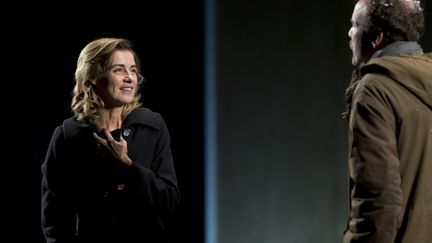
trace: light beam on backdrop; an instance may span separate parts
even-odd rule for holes
[[[204,164],[205,202],[205,243],[217,243],[217,146],[216,95],[217,91],[216,87],[215,68],[215,38],[214,34],[215,30],[215,0],[205,0],[204,7],[204,16],[205,20],[204,29],[204,62],[205,60],[204,69],[205,80],[204,87],[204,110],[204,123],[204,137],[205,166]]]

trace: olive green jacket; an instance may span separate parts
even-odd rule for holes
[[[353,92],[349,116],[349,167],[350,189],[350,214],[347,228],[344,235],[344,243],[432,243],[432,53],[420,55],[411,55],[407,54],[374,58],[361,68],[351,83],[356,83]]]

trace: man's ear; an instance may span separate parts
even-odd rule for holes
[[[384,33],[381,31],[379,31],[376,36],[374,40],[373,39],[371,44],[372,46],[375,50],[380,49],[383,47],[384,43]]]

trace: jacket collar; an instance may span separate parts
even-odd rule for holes
[[[160,129],[160,114],[153,112],[147,108],[137,108],[130,113],[125,119],[123,125],[125,128],[135,124],[146,126],[157,130]],[[98,131],[95,125],[87,120],[79,121],[74,117],[70,117],[72,118],[66,119],[63,123],[64,131],[66,137],[72,137],[78,135],[82,130],[86,130],[90,132]]]
[[[147,108],[138,108],[134,110],[125,118],[123,127],[124,126],[125,127],[129,126],[133,124],[138,124],[151,127],[155,129],[159,129],[160,127],[160,119],[158,114],[156,113]]]

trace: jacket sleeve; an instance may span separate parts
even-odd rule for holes
[[[396,122],[390,104],[378,88],[365,86],[359,88],[354,97],[352,111],[350,117],[349,131],[351,147],[349,157],[350,195],[350,216],[347,229],[344,236],[344,243],[391,243],[395,241],[397,231],[400,226],[402,217],[402,200],[401,181],[399,169],[399,161],[397,155]]]
[[[64,155],[62,154],[64,143],[62,127],[58,127],[54,132],[50,142],[44,162],[41,167],[42,175],[41,206],[41,213],[42,229],[47,243],[57,243],[72,242],[75,235],[76,221],[76,216],[70,201],[67,197],[68,192],[66,179],[61,169],[62,159]]]
[[[180,202],[180,196],[170,145],[170,136],[166,125],[163,119],[158,113],[154,113],[160,125],[160,129],[158,129],[154,150],[154,154],[152,159],[151,168],[147,168],[138,163],[132,163],[131,170],[132,176],[130,177],[133,181],[132,184],[138,184],[139,197],[152,207],[156,209],[162,215],[168,215],[172,213]]]

